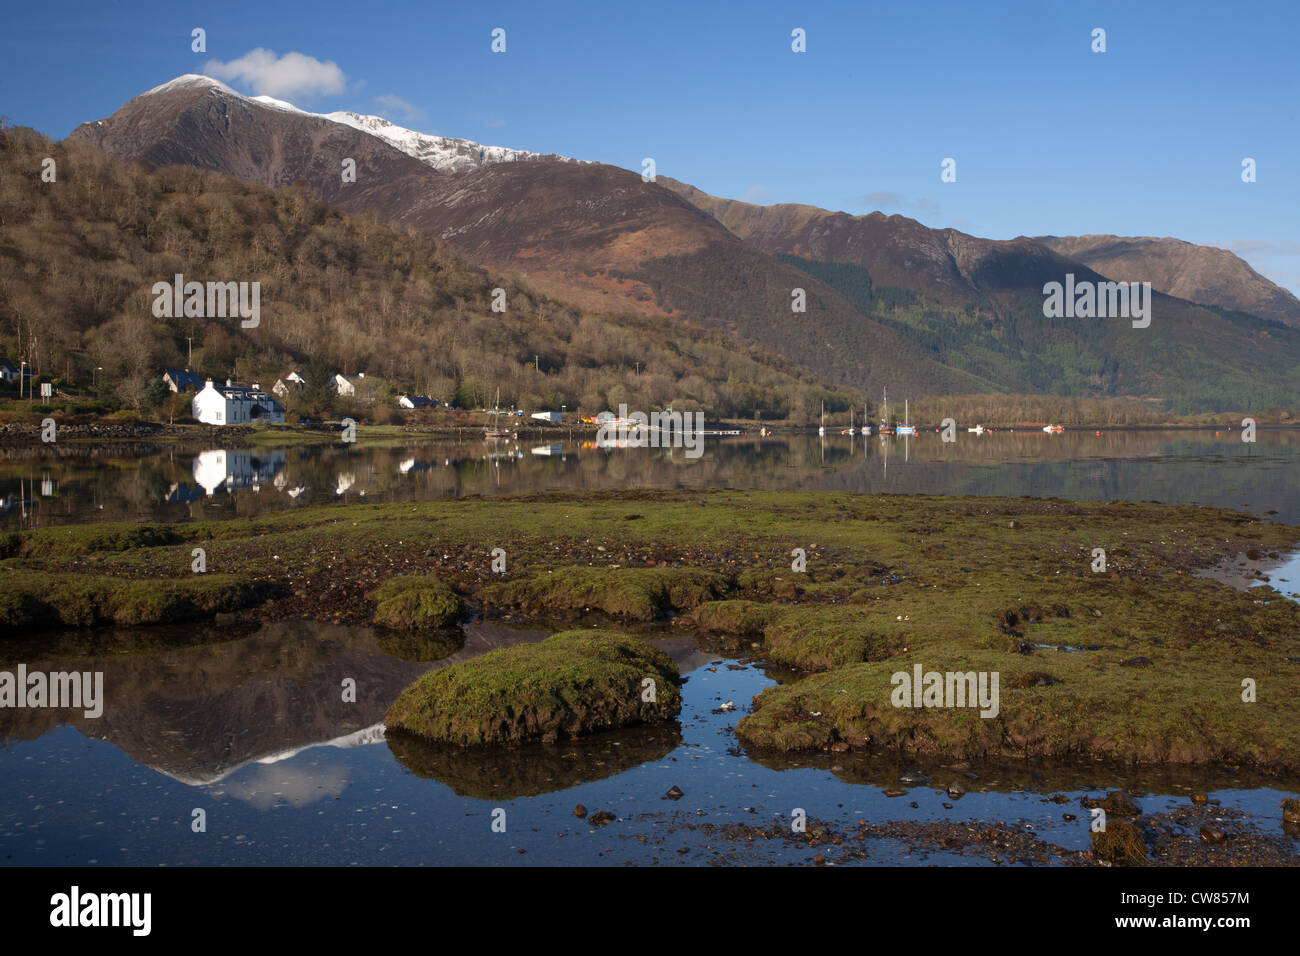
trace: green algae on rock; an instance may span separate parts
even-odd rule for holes
[[[994,608],[1000,592],[944,594],[934,589],[927,604],[914,602],[892,622],[898,634],[886,656],[842,664],[763,691],[735,732],[751,748],[791,751],[880,748],[960,758],[1006,754],[1051,757],[1085,756],[1130,762],[1279,764],[1294,768],[1300,760],[1300,704],[1292,695],[1272,693],[1266,707],[1243,700],[1242,678],[1276,689],[1295,681],[1296,665],[1287,658],[1300,643],[1300,607],[1261,587],[1246,593],[1192,579],[1160,598],[1136,596],[1137,586],[1122,582],[1080,582],[1070,615],[1060,615],[1063,581],[1015,580],[1020,595],[1032,594],[1059,613],[1017,615],[1013,628]],[[927,671],[1000,674],[1000,701],[996,714],[983,718],[975,707],[895,706],[893,676],[920,665]],[[858,628],[845,628],[848,638],[881,619],[872,607],[859,610],[867,620]],[[1147,667],[1129,666],[1138,653],[1153,663]]]
[[[875,607],[816,604],[784,606],[741,600],[709,602],[698,607],[692,617],[696,625],[711,633],[742,637],[763,635],[765,656],[775,664],[808,672],[816,672],[851,663],[888,658],[905,644],[900,630],[894,627],[886,609]]]
[[[570,566],[536,573],[521,580],[503,582],[488,591],[490,598],[497,602],[545,612],[577,612],[594,608],[612,617],[637,621],[650,621],[671,611],[689,610],[725,591],[729,582],[725,576],[704,569],[676,567],[664,568],[619,568]]]
[[[1108,820],[1103,828],[1091,830],[1092,851],[1095,858],[1113,865],[1132,866],[1146,866],[1149,862],[1148,850],[1138,824],[1124,820]]]
[[[681,706],[677,667],[667,654],[638,638],[617,632],[579,630],[562,632],[543,641],[494,650],[477,658],[426,673],[400,695],[388,712],[385,722],[390,731],[414,734],[427,740],[457,745],[511,745],[553,741],[631,725],[656,723],[676,717]]]
[[[206,574],[177,578],[147,580],[7,568],[0,578],[0,626],[17,632],[18,628],[36,629],[72,626],[160,624],[194,619],[237,610],[262,602],[271,588],[238,575]]]
[[[369,595],[376,604],[374,623],[385,627],[399,629],[445,628],[456,623],[463,611],[463,603],[455,591],[435,576],[411,574],[391,577]]]

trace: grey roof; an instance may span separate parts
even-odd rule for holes
[[[169,369],[164,372],[164,377],[170,379],[178,388],[185,389],[192,387],[198,390],[203,389],[205,382],[204,377],[195,372],[188,370],[175,370]]]

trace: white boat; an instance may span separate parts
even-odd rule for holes
[[[1063,426],[1055,425],[1048,425],[1043,427],[1042,431],[1049,433],[1058,434],[1064,432]]]
[[[985,430],[982,424],[971,427],[968,427],[967,430],[969,433],[978,434],[976,435],[983,434]]]
[[[818,433],[820,436],[824,436],[826,432],[824,422],[824,401],[822,401],[821,406],[821,422]]]
[[[488,416],[496,416],[496,420],[487,425],[484,432],[484,438],[488,441],[508,440],[516,438],[517,434],[512,430],[501,428],[499,423],[501,414],[499,407],[499,389],[498,387],[496,404]]]
[[[854,436],[856,433],[853,422],[853,409],[851,405],[850,412],[850,424],[847,430],[842,431],[842,434],[850,436]]]
[[[897,428],[895,434],[902,436],[916,435],[916,428],[909,423],[910,415],[908,400],[905,399],[905,411],[904,424],[900,424]]]

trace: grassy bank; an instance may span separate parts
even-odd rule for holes
[[[1271,555],[1300,542],[1300,530],[1224,510],[1143,503],[1086,503],[1039,499],[680,491],[320,507],[221,522],[55,527],[0,539],[0,593],[13,607],[17,574],[40,572],[49,591],[104,576],[123,581],[188,579],[192,547],[205,547],[209,572],[265,585],[273,596],[247,616],[373,623],[379,589],[399,575],[433,575],[473,612],[587,622],[667,623],[714,632],[799,673],[799,678],[763,692],[736,731],[745,745],[763,752],[886,748],[939,755],[1038,754],[1179,763],[1236,762],[1300,766],[1300,608],[1267,586],[1241,592],[1194,574],[1235,554]],[[999,673],[998,715],[980,718],[977,708],[893,707],[891,677],[920,663],[924,671]],[[434,625],[446,624],[450,605],[433,603]],[[1106,571],[1092,571],[1095,548],[1106,549]],[[791,570],[794,548],[806,554],[806,571]],[[1242,701],[1245,679],[1255,681],[1256,702]],[[493,549],[504,550],[505,572],[493,572]]]
[[[431,742],[458,745],[504,744],[513,746],[536,742],[550,742],[633,725],[659,723],[677,716],[681,705],[677,668],[667,654],[636,637],[604,631],[579,630],[559,633],[541,642],[499,649],[453,666],[427,673],[404,691],[388,712],[384,722],[390,730],[410,734]]]

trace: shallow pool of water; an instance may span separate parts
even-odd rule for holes
[[[1280,834],[1280,791],[1266,781],[1224,771],[1121,771],[1011,759],[972,765],[964,772],[879,755],[839,754],[754,759],[737,746],[733,730],[755,694],[774,682],[754,660],[718,655],[689,633],[659,639],[686,677],[681,719],[658,727],[636,728],[554,745],[485,754],[385,739],[381,718],[399,690],[423,671],[515,642],[541,639],[544,633],[481,624],[467,627],[463,648],[435,663],[393,655],[411,649],[366,629],[294,622],[235,634],[177,629],[93,634],[77,632],[6,652],[5,668],[22,658],[31,669],[102,669],[109,699],[102,718],[49,710],[0,712],[0,861],[36,865],[327,864],[521,865],[806,862],[818,851],[830,862],[992,865],[990,854],[946,848],[932,841],[884,835],[849,846],[808,847],[801,841],[754,836],[756,827],[788,831],[796,809],[804,811],[811,827],[999,821],[1068,851],[1089,847],[1089,814],[1078,799],[1114,787],[1140,788],[1146,813],[1186,804],[1192,790],[1208,790],[1224,809],[1243,810],[1264,832]],[[919,767],[933,782],[905,787],[898,776]],[[343,702],[340,683],[349,676],[357,681],[357,702]],[[617,818],[598,827],[589,818],[602,810]],[[946,791],[954,779],[967,791],[956,801]],[[195,810],[204,812],[205,832],[194,832]],[[664,796],[674,785],[685,794],[675,801]]]

